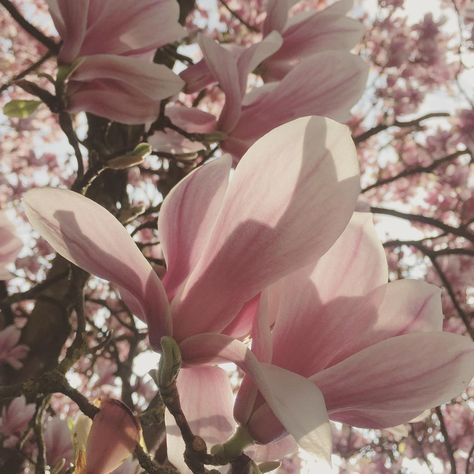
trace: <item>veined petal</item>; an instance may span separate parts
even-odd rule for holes
[[[236,426],[232,413],[233,401],[232,389],[227,372],[217,367],[201,366],[181,369],[178,376],[177,385],[182,409],[193,433],[205,440],[208,447],[225,442],[234,431]],[[174,419],[167,410],[165,419],[167,438],[168,458],[183,474],[191,472],[184,462],[183,456],[185,448],[184,442]]]
[[[116,81],[127,85],[140,91],[144,95],[156,101],[173,95],[179,92],[184,84],[182,80],[169,69],[164,66],[148,62],[139,58],[129,57],[124,57],[107,54],[96,54],[98,55],[84,57],[81,62],[79,67],[74,72],[71,79],[75,81],[85,82],[96,80],[103,80]]]
[[[311,379],[316,383],[323,393],[331,419],[351,424],[355,426],[371,428],[384,428],[407,422],[427,409],[449,401],[460,393],[466,388],[474,374],[474,343],[465,337],[449,333],[431,332],[422,332],[393,337],[373,345],[359,352],[339,363],[314,375]]]
[[[240,149],[239,157],[243,154],[254,141],[270,130],[290,120],[308,115],[316,115],[325,116],[342,122],[348,119],[350,110],[360,97],[365,87],[368,71],[368,67],[360,58],[345,51],[326,51],[312,56],[303,61],[292,69],[279,84],[265,95],[260,95],[258,100],[243,107],[237,124],[231,131],[230,136],[223,143],[224,150],[235,152]]]
[[[171,335],[171,322],[167,297],[161,282],[124,227],[112,214],[95,202],[79,194],[67,190],[44,188],[28,191],[24,198],[27,217],[33,226],[51,245],[62,256],[83,269],[115,284],[129,292],[133,297],[133,307],[140,303],[141,313],[136,315],[146,318],[150,332],[150,338],[153,344],[158,344],[162,335]]]
[[[58,58],[62,63],[71,63],[79,56],[86,33],[87,27],[87,21],[89,4],[89,0],[85,0],[81,2],[74,0],[46,0],[54,23],[63,41]]]
[[[328,463],[331,452],[331,441],[330,428],[322,394],[313,383],[298,375],[272,365],[259,363],[252,352],[242,343],[227,336],[216,334],[202,334],[188,339],[180,345],[184,361],[195,363],[206,361],[229,361],[234,363],[244,370],[253,380],[276,417],[302,448],[317,455]]]
[[[160,212],[158,225],[163,252],[168,269],[163,282],[171,299],[176,290],[183,282],[195,266],[202,252],[205,245],[209,239],[222,203],[223,196],[227,188],[231,164],[231,157],[223,157],[215,160],[195,170],[176,185],[168,195],[164,201]]]
[[[264,21],[262,31],[264,35],[267,35],[273,31],[277,31],[282,32],[286,23],[288,16],[290,6],[290,2],[286,0],[268,0],[266,3],[266,9],[267,15]]]
[[[173,301],[175,336],[179,340],[201,332],[220,332],[233,320],[245,303],[258,294],[265,287],[304,264],[314,262],[324,254],[346,226],[353,211],[359,188],[357,163],[354,146],[347,128],[330,120],[317,117],[306,117],[278,127],[257,142],[239,163],[228,187],[212,236],[183,288]],[[292,161],[288,167],[289,157]]]
[[[243,73],[237,69],[237,62],[233,53],[215,42],[215,41],[201,34],[199,38],[199,43],[208,67],[214,77],[220,85],[225,95],[225,103],[219,119],[219,130],[226,131],[232,129],[237,122],[241,111],[241,102],[243,94],[241,91],[240,86],[243,80],[241,77]]]

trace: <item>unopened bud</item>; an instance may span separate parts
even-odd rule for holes
[[[120,466],[130,455],[134,450],[140,439],[140,427],[137,420],[128,407],[118,400],[113,399],[109,399],[102,402],[100,412],[94,417],[87,442],[86,455],[86,469],[87,473],[99,474],[108,474]]]
[[[134,150],[130,152],[120,156],[111,159],[106,163],[107,168],[117,170],[121,170],[136,166],[141,164],[147,156],[151,153],[152,149],[150,145],[146,143],[141,143],[136,146]]]
[[[181,362],[182,362],[180,349],[176,341],[172,338],[168,336],[161,337],[161,342],[162,354],[159,362],[158,381],[159,388],[165,388],[170,386],[176,379],[181,367]]]

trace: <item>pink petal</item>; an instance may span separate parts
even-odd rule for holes
[[[10,273],[6,270],[5,266],[14,262],[19,252],[21,251],[23,244],[16,234],[14,227],[4,211],[0,211],[0,280],[10,278]]]
[[[126,230],[116,218],[100,205],[82,195],[66,190],[42,188],[29,191],[24,198],[27,217],[33,226],[51,245],[62,256],[87,271],[113,283],[124,289],[133,296],[132,307],[142,310],[136,315],[147,318],[152,344],[159,344],[161,336],[171,334],[171,322],[167,298],[161,282]]]
[[[348,226],[330,249],[317,263],[311,273],[311,279],[314,283],[322,302],[326,303],[338,297],[363,296],[382,285],[386,284],[388,280],[388,270],[385,252],[380,239],[376,233],[371,213],[354,213]],[[370,262],[370,271],[368,271],[368,262]]]
[[[315,261],[324,254],[346,226],[354,207],[359,188],[357,163],[354,146],[347,128],[328,119],[314,117],[300,119],[277,128],[258,141],[248,152],[237,166],[223,201],[221,210],[207,245],[183,288],[172,302],[175,325],[175,336],[178,340],[202,332],[219,332],[229,325],[245,304],[265,287],[304,264]],[[292,167],[287,165],[289,156],[292,160]]]
[[[338,296],[326,303],[321,302],[318,292],[318,278],[300,271],[279,282],[263,293],[262,300],[271,302],[265,310],[277,319],[272,333],[274,352],[273,363],[306,376],[310,376],[319,371],[343,360],[356,352],[387,338],[411,332],[440,330],[443,319],[439,289],[426,283],[409,280],[391,283],[362,296],[354,297]]]
[[[242,93],[240,87],[242,73],[238,70],[236,61],[233,53],[224,48],[211,39],[201,34],[199,38],[199,43],[208,67],[214,77],[220,85],[225,95],[225,103],[219,119],[219,130],[226,131],[232,129],[237,122],[240,114]]]
[[[202,366],[198,367],[183,368],[179,373],[177,381],[182,410],[194,434],[203,438],[209,448],[215,444],[220,444],[227,440],[235,430],[236,424],[232,416],[233,398],[232,388],[228,376],[225,371],[217,367]],[[184,462],[183,455],[185,446],[178,428],[173,417],[166,411],[166,422],[168,457],[170,461],[184,473],[191,472]]]
[[[90,0],[89,13],[89,27],[80,55],[88,55],[105,53],[135,55],[155,50],[160,47],[184,37],[187,31],[178,23],[179,11],[178,3],[174,0],[115,0],[111,1],[97,0]]]
[[[178,93],[183,85],[183,81],[166,67],[135,58],[109,55],[96,55],[84,58],[69,82],[67,91],[68,95],[68,110],[72,112],[86,111],[116,121],[128,124],[138,124],[155,120],[159,114],[160,100]]]
[[[344,8],[337,11],[340,4],[353,2],[338,2],[319,12],[301,17],[300,15],[293,17],[283,32],[283,45],[265,64],[264,76],[265,80],[280,80],[302,59],[326,50],[352,49],[362,36],[364,28],[360,22],[345,16],[346,12]]]
[[[231,162],[227,156],[213,161],[199,168],[191,173],[174,187],[163,203],[160,213],[158,225],[163,253],[167,264],[168,269],[163,282],[171,299],[176,291],[195,266],[211,233],[216,219],[222,205],[222,200],[228,184]]]
[[[360,58],[345,51],[331,51],[316,54],[297,65],[279,84],[265,95],[260,95],[258,100],[243,107],[237,125],[231,130],[230,137],[223,142],[225,150],[241,156],[256,139],[275,127],[298,117],[309,115],[322,115],[343,122],[349,118],[349,112],[351,108],[359,99],[365,87],[368,69],[366,65]]]
[[[70,63],[79,56],[102,54],[129,55],[143,55],[147,53],[151,53],[159,47],[177,40],[186,34],[184,28],[178,23],[179,7],[175,0],[142,0],[138,2],[134,0],[87,0],[83,1],[71,0],[47,0],[54,23],[62,39],[63,43],[59,57],[62,62]]]
[[[313,376],[312,379],[323,392],[331,419],[361,427],[376,428],[384,428],[407,422],[427,409],[449,401],[460,393],[466,388],[474,374],[474,344],[468,338],[448,333],[427,332],[408,334],[391,338],[364,349],[336,365]]]
[[[179,92],[183,85],[183,81],[165,66],[150,63],[141,59],[132,57],[126,57],[104,54],[99,54],[83,58],[80,65],[73,74],[72,79],[76,81],[84,82],[96,80],[103,80],[116,81],[124,84],[141,92],[145,96],[155,100],[159,100],[173,95]]]
[[[58,59],[63,63],[71,63],[80,55],[80,51],[86,34],[87,26],[87,16],[89,0],[80,2],[76,0],[46,0],[48,4],[53,21],[63,41]]]
[[[266,4],[266,9],[267,15],[263,24],[262,31],[264,35],[267,35],[273,31],[277,31],[282,32],[286,23],[288,16],[290,5],[288,1],[275,0],[268,0]]]
[[[216,127],[216,120],[213,114],[194,108],[190,108],[182,106],[175,105],[166,107],[165,112],[172,122],[175,125],[185,130],[190,133],[209,133],[215,131]]]
[[[282,36],[275,31],[266,36],[261,42],[256,43],[245,49],[242,52],[238,58],[237,66],[239,71],[239,78],[241,90],[241,96],[245,96],[248,75],[262,63],[266,59],[275,53],[282,46]]]
[[[273,412],[283,425],[288,433],[292,435],[301,447],[321,457],[327,461],[331,452],[331,438],[330,429],[323,397],[317,387],[308,380],[295,374],[275,366],[259,363],[252,352],[242,343],[226,336],[215,334],[202,334],[188,339],[180,345],[184,360],[196,363],[213,360],[230,361],[236,364],[250,375]]]
[[[87,472],[98,474],[108,474],[119,466],[129,457],[136,446],[140,438],[140,428],[138,422],[130,411],[124,404],[117,400],[110,399],[102,402],[100,412],[94,417],[87,442],[86,455],[86,462]]]
[[[253,445],[249,448],[245,450],[245,453],[257,462],[263,462],[267,461],[280,460],[286,456],[294,453],[298,450],[298,446],[292,437],[288,435],[276,441],[263,445]]]

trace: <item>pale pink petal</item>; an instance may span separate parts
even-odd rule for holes
[[[152,54],[158,48],[181,38],[186,34],[185,29],[178,23],[179,9],[178,3],[174,0],[87,0],[83,1],[71,0],[47,0],[54,23],[63,41],[59,57],[62,62],[70,63],[78,57],[97,54],[138,55]]]
[[[151,99],[158,100],[169,97],[179,92],[183,85],[183,81],[170,70],[164,66],[148,62],[138,58],[130,57],[124,57],[106,54],[98,54],[83,58],[80,64],[71,77],[72,81],[88,82],[86,81],[101,80],[114,81],[125,84],[131,88],[137,89],[143,95]]]
[[[218,367],[202,366],[181,369],[178,376],[177,383],[181,406],[193,433],[203,438],[209,448],[214,445],[223,443],[231,436],[237,426],[232,416],[233,398],[232,388],[227,373]],[[173,417],[166,411],[166,424],[168,456],[169,460],[184,473],[191,472],[184,462],[183,455],[185,446],[178,428]]]
[[[199,141],[192,141],[186,138],[180,133],[170,129],[166,129],[166,131],[158,131],[148,138],[148,142],[152,147],[154,152],[160,153],[169,153],[177,155],[183,155],[180,159],[184,159],[189,155],[189,159],[194,159],[195,155],[198,151],[205,150],[205,146]]]
[[[347,224],[353,211],[359,188],[358,179],[358,168],[354,146],[347,128],[328,119],[313,117],[296,120],[277,128],[258,141],[247,153],[236,168],[225,196],[212,236],[183,288],[172,302],[175,325],[175,337],[179,340],[200,332],[219,332],[229,325],[245,304],[265,287],[304,264],[315,261],[328,250]]]
[[[184,37],[187,31],[178,23],[179,11],[179,4],[174,0],[89,0],[89,28],[80,55],[86,55],[106,53],[134,55],[155,50],[160,47]]]
[[[301,17],[297,15],[290,20],[283,33],[283,45],[270,59],[265,62],[264,75],[265,80],[280,80],[301,60],[317,53],[327,50],[351,49],[360,39],[363,33],[363,27],[360,22],[345,16],[345,8],[335,8],[343,4],[350,7],[351,2],[343,1],[332,5],[322,11]]]
[[[310,376],[322,369],[338,363],[356,352],[387,338],[411,332],[422,331],[435,331],[441,329],[442,315],[439,289],[431,285],[411,280],[391,283],[360,297],[351,297],[339,296],[324,305],[321,301],[318,292],[317,281],[312,276],[300,271],[284,279],[263,293],[262,299],[270,302],[266,310],[270,315],[275,315],[276,321],[272,334],[274,351],[273,363],[306,376]]]
[[[242,51],[238,58],[237,65],[239,72],[239,78],[241,90],[241,95],[244,96],[246,91],[247,81],[248,74],[249,74],[266,59],[277,51],[282,46],[282,38],[280,34],[275,31],[267,36],[260,42],[254,44]]]
[[[250,456],[253,460],[257,462],[276,461],[280,460],[284,457],[294,453],[298,450],[298,445],[291,436],[288,435],[278,440],[264,445],[255,444],[245,450],[245,453]]]
[[[387,339],[361,351],[332,367],[314,375],[312,379],[323,392],[330,418],[356,426],[372,428],[384,428],[407,422],[427,409],[449,401],[465,389],[474,375],[474,344],[468,338],[449,333],[430,332],[408,334]]]
[[[151,99],[145,96],[135,89],[118,83],[99,81],[93,81],[85,83],[76,83],[80,85],[70,96],[68,102],[68,111],[74,113],[84,111],[118,122],[128,124],[141,124],[147,122],[153,122],[159,116],[160,102]]]
[[[211,39],[201,34],[199,38],[199,43],[208,67],[214,77],[220,85],[225,95],[225,103],[219,119],[219,130],[226,131],[232,129],[238,121],[241,109],[241,100],[243,95],[240,86],[242,73],[238,69],[234,54]]]
[[[87,26],[87,17],[89,0],[80,1],[74,0],[47,0],[47,1],[53,21],[63,41],[58,59],[64,63],[71,63],[80,55],[80,51],[86,34]]]
[[[275,415],[280,421],[288,433],[292,435],[302,448],[328,461],[331,453],[331,433],[323,397],[321,393],[313,383],[298,375],[275,366],[259,363],[252,352],[242,343],[224,335],[214,334],[202,334],[188,339],[180,345],[184,360],[194,362],[215,360],[230,361],[236,364],[249,374]]]
[[[371,214],[355,212],[348,226],[330,249],[318,262],[311,274],[311,279],[314,283],[321,301],[326,303],[338,297],[363,296],[382,285],[386,284],[388,280],[388,270],[385,252],[380,239],[376,233]],[[368,262],[370,262],[370,271],[368,271]]]
[[[205,59],[202,59],[195,64],[191,65],[184,70],[179,75],[185,82],[185,92],[190,94],[197,92],[214,83],[218,80],[213,74],[209,68],[207,63]]]
[[[12,223],[7,217],[6,213],[4,211],[0,211],[0,280],[7,279],[11,277],[10,273],[6,270],[6,266],[14,262],[23,245],[22,241],[18,237],[15,231],[15,229]]]
[[[95,415],[87,441],[86,456],[86,464],[87,472],[98,474],[108,474],[122,464],[132,453],[140,438],[140,428],[138,422],[130,411],[124,404],[117,400],[110,399],[102,402],[100,412]]]
[[[255,140],[277,126],[296,118],[308,115],[319,115],[328,117],[342,122],[348,119],[350,110],[360,97],[366,85],[368,67],[360,58],[345,51],[331,51],[316,54],[302,62],[289,72],[279,84],[265,95],[260,95],[258,100],[243,107],[237,124],[230,132],[230,136],[223,143],[223,149],[240,157]]]
[[[190,108],[176,105],[166,107],[165,112],[173,124],[185,130],[190,133],[209,133],[215,131],[216,125],[216,119],[213,114],[194,108]]]
[[[277,31],[282,32],[286,23],[290,6],[289,2],[285,0],[268,0],[266,3],[266,9],[267,15],[263,24],[262,31],[264,35],[267,35],[273,31]]]
[[[84,58],[76,71],[72,76],[67,87],[68,101],[67,107],[70,112],[86,111],[119,122],[129,124],[139,124],[154,120],[158,117],[160,108],[160,100],[175,94],[180,90],[183,84],[182,80],[167,68],[160,65],[149,63],[141,59],[108,55],[97,55]]]
[[[240,312],[226,328],[222,332],[222,333],[233,337],[239,339],[245,338],[250,334],[258,308],[260,298],[260,294],[253,298],[245,304]]]
[[[44,188],[29,191],[24,198],[27,216],[33,226],[51,245],[61,255],[87,271],[111,282],[126,290],[133,296],[135,309],[142,309],[137,315],[146,318],[149,327],[152,344],[159,344],[160,336],[171,334],[171,322],[167,298],[161,282],[126,230],[116,218],[100,205],[82,195],[66,190]]]
[[[222,157],[199,168],[191,173],[174,187],[164,201],[160,212],[158,225],[163,253],[168,269],[164,279],[164,283],[169,296],[172,297],[178,288],[195,266],[211,234],[216,219],[222,205],[222,200],[228,184],[231,162],[230,157]]]

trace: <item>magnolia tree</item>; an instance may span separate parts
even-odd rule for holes
[[[474,374],[473,280],[474,200],[470,170],[474,147],[474,121],[472,83],[474,5],[462,0],[429,2],[430,11],[420,13],[412,1],[292,0],[209,1],[177,0],[0,0],[2,35],[0,205],[0,471],[7,473],[162,473],[435,472],[468,473],[474,471],[474,390],[468,386]]]

